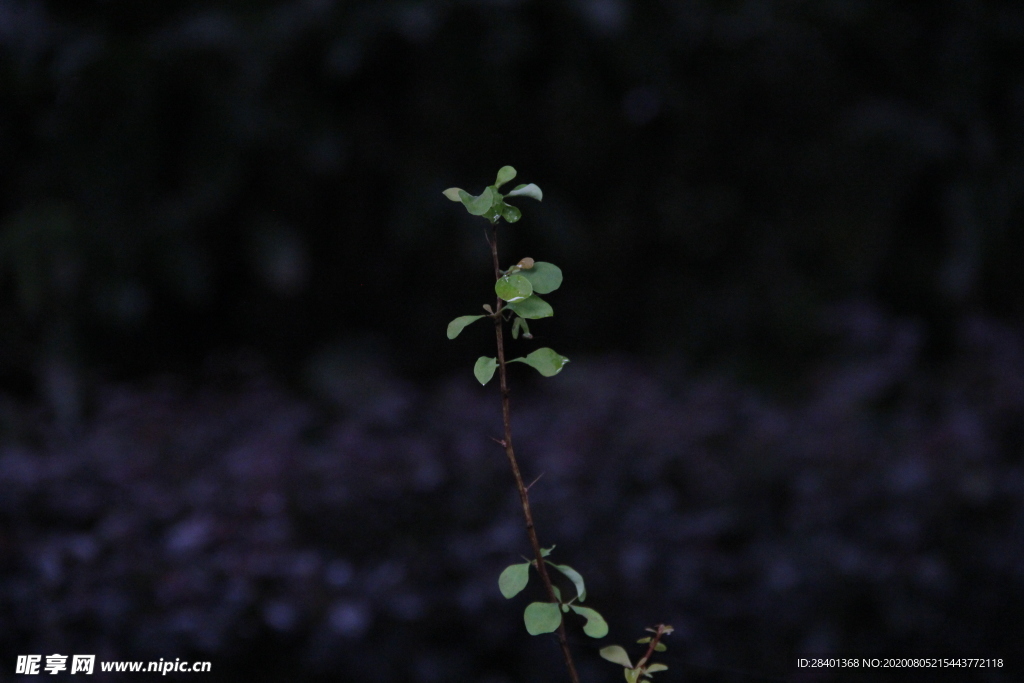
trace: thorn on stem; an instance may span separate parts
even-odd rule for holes
[[[507,444],[505,440],[496,438],[494,437],[488,437],[490,438],[498,444],[505,448],[507,447]]]
[[[527,491],[529,491],[535,483],[536,484],[544,475],[543,471],[538,477],[533,480],[530,484],[525,487]]]

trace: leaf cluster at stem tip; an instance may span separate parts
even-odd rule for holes
[[[520,221],[521,211],[516,207],[508,204],[504,201],[506,197],[529,197],[541,202],[543,195],[541,189],[534,184],[520,184],[503,196],[498,190],[501,186],[515,178],[516,170],[510,166],[504,166],[498,172],[495,183],[485,188],[480,195],[474,196],[462,189],[454,187],[442,192],[449,200],[462,203],[470,214],[484,217],[493,225],[501,218],[510,224]]]
[[[583,576],[570,566],[558,564],[545,560],[546,564],[559,572],[571,581],[576,591],[576,597],[566,601],[562,600],[561,592],[557,587],[553,587],[558,602],[534,602],[529,604],[524,611],[524,623],[529,634],[534,635],[553,632],[559,627],[562,621],[562,614],[571,611],[587,619],[582,631],[587,635],[594,638],[601,638],[608,634],[608,624],[596,610],[576,604],[584,601],[586,597],[586,590]],[[520,593],[528,584],[531,566],[536,567],[536,560],[509,565],[501,574],[498,581],[500,591],[506,599],[510,599]],[[547,556],[551,549],[545,549],[542,554]]]

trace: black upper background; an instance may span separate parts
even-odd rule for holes
[[[1024,306],[1018,263],[1024,236],[1024,11],[1014,2],[535,2],[310,2],[23,2],[6,4],[0,19],[0,279],[3,380],[32,392],[31,369],[40,354],[54,354],[107,375],[131,378],[168,370],[187,373],[214,351],[256,349],[287,375],[320,347],[355,339],[388,351],[413,377],[437,376],[465,363],[467,350],[444,339],[444,324],[492,299],[481,222],[440,195],[449,185],[479,192],[505,163],[545,190],[545,202],[520,201],[524,220],[502,232],[505,261],[528,255],[561,265],[567,285],[551,298],[557,316],[536,329],[567,355],[610,350],[659,355],[678,352],[776,383],[823,347],[816,321],[823,305],[860,298],[924,323],[929,353],[945,354],[950,320],[978,311],[1019,324]]]

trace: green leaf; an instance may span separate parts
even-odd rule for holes
[[[636,642],[639,644],[644,644],[648,643],[653,639],[650,637],[647,637],[639,639]]]
[[[514,339],[518,339],[519,332],[523,322],[522,318],[517,316],[513,322],[512,331],[512,335]]]
[[[506,195],[510,197],[515,196],[523,196],[530,197],[538,201],[542,201],[543,194],[541,190],[537,185],[531,183],[529,184],[521,184],[516,187]]]
[[[583,628],[585,634],[593,638],[604,638],[608,633],[609,629],[608,625],[602,616],[596,611],[590,608],[576,605],[569,605],[573,611],[587,619],[587,621]]]
[[[483,386],[493,377],[495,370],[498,366],[496,359],[492,357],[480,357],[477,361],[474,367],[474,375]]]
[[[548,565],[552,566],[572,581],[576,589],[578,598],[580,602],[585,601],[586,595],[586,591],[584,581],[582,575],[568,565],[560,565],[547,561]]]
[[[602,658],[625,667],[632,670],[632,665],[624,648],[618,645],[611,645],[600,649],[599,653]]]
[[[546,557],[550,555],[553,550],[556,546],[557,545],[553,545],[549,548],[545,548],[547,549],[542,548],[541,551],[541,555],[542,557]]]
[[[527,278],[518,273],[514,273],[502,277],[497,280],[495,286],[495,292],[502,299],[510,303],[524,300],[532,294],[533,290],[531,283]]]
[[[480,195],[475,197],[471,195],[463,190],[458,191],[460,199],[467,209],[470,214],[481,216],[487,213],[491,208],[497,198],[492,188],[489,185]]]
[[[529,577],[529,562],[509,565],[501,574],[498,581],[500,591],[506,599],[510,599],[516,595],[524,589],[528,583]]]
[[[504,184],[515,178],[516,174],[516,170],[510,166],[503,166],[498,172],[495,187],[499,188]]]
[[[569,360],[565,357],[558,354],[548,347],[544,347],[529,354],[524,358],[517,358],[507,362],[524,362],[538,370],[543,376],[550,377],[558,374]]]
[[[553,585],[552,590],[555,595],[556,599],[561,603],[562,602],[562,598],[560,589],[558,587]]]
[[[527,631],[532,635],[554,632],[561,624],[562,616],[558,603],[533,602],[524,610],[524,620]]]
[[[536,319],[550,317],[554,314],[551,306],[538,296],[534,294],[521,301],[509,302],[506,307],[518,314],[521,318]]]
[[[447,328],[447,335],[448,339],[453,339],[457,337],[466,326],[484,317],[483,315],[468,315],[466,316],[461,316],[450,322]]]
[[[668,666],[660,663],[653,663],[646,667],[646,673],[653,673],[668,670]]]
[[[624,670],[627,683],[637,683],[641,675],[641,671],[634,669],[628,669]]]
[[[568,613],[570,610],[570,606],[566,604],[560,602],[560,606],[563,613]]]
[[[461,202],[460,193],[465,191],[460,188],[456,188],[454,187],[446,189],[443,193],[448,199],[454,202]]]
[[[546,262],[535,262],[531,269],[521,271],[522,275],[530,280],[534,292],[541,294],[546,294],[554,291],[559,288],[562,282],[563,278],[560,268],[553,264]]]
[[[659,652],[663,652],[667,650],[667,646],[663,643],[660,642],[655,645],[655,651]]]
[[[501,208],[501,215],[508,223],[512,224],[518,222],[521,218],[522,215],[520,210],[516,207],[506,204],[502,201]]]

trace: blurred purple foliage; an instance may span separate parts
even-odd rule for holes
[[[83,427],[68,433],[34,407],[4,398],[2,416],[12,428],[0,451],[0,649],[6,652],[90,652],[107,659],[192,657],[214,661],[215,680],[370,679],[379,681],[562,680],[555,645],[525,636],[520,619],[524,600],[503,601],[495,582],[500,569],[528,551],[502,451],[487,439],[500,430],[497,396],[465,374],[421,388],[391,374],[385,364],[364,361],[324,374],[322,400],[299,398],[257,368],[226,382],[108,384],[97,391]],[[833,350],[801,379],[796,396],[769,396],[721,373],[703,376],[681,367],[655,368],[613,356],[577,360],[557,379],[536,385],[515,374],[514,429],[528,479],[544,474],[531,490],[542,541],[587,577],[591,603],[609,618],[612,642],[630,642],[644,626],[660,621],[676,626],[665,660],[682,680],[728,680],[729,670],[745,670],[756,680],[790,680],[798,654],[1008,657],[1018,654],[1024,586],[1024,345],[1019,333],[983,317],[960,321],[955,359],[934,367],[921,359],[919,331],[911,321],[888,318],[864,303],[839,305],[822,321]],[[596,644],[574,637],[586,680],[618,680],[619,673],[596,658]],[[973,680],[1014,681],[1011,668],[972,672]]]

